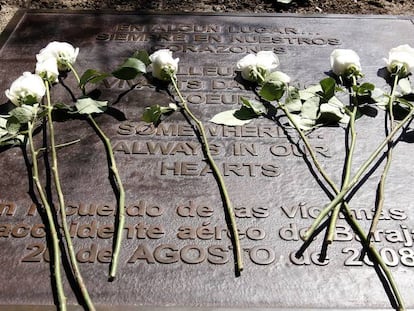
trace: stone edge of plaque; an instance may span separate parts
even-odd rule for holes
[[[223,13],[213,12],[162,12],[142,10],[143,11],[125,11],[106,9],[97,11],[95,10],[83,10],[51,9],[19,9],[12,18],[0,34],[0,50],[5,45],[8,39],[14,31],[16,27],[26,14],[55,14],[70,15],[75,14],[82,15],[86,15],[90,14],[99,16],[100,15],[110,14],[117,15],[125,15],[170,16],[192,16],[196,15],[201,16],[222,16],[245,17],[256,17],[301,18],[319,18],[324,19],[328,18],[343,19],[377,19],[400,20],[410,20],[414,25],[414,16],[406,15],[365,15],[359,14],[353,15],[349,14],[308,14],[286,13],[260,13],[238,12],[227,12]]]
[[[0,34],[0,49],[2,49],[5,44],[6,44],[8,39],[12,34],[15,30],[17,26],[22,19],[24,15],[29,11],[26,10],[18,10],[13,16],[7,24],[4,29]]]
[[[399,16],[391,15],[356,15],[334,14],[310,14],[280,13],[268,13],[228,12],[224,13],[210,12],[165,12],[143,11],[127,11],[105,10],[94,11],[88,10],[41,9],[39,10],[30,9],[19,9],[14,15],[0,34],[0,50],[4,47],[11,36],[27,14],[46,14],[69,15],[77,14],[78,15],[94,15],[98,16],[107,14],[114,15],[122,15],[175,16],[222,16],[254,18],[257,17],[294,18],[341,19],[363,19],[368,20],[372,19],[393,20],[410,20],[414,25],[414,16],[403,15]],[[283,310],[296,311],[310,311],[323,310],[319,308],[280,308],[266,307],[262,308],[254,307],[233,308],[213,307],[184,307],[179,306],[169,307],[147,306],[115,306],[102,305],[97,307],[97,311],[112,311],[122,309],[124,311],[188,311],[195,310],[204,311],[234,311],[239,309],[254,311],[279,311]],[[0,311],[49,311],[56,310],[56,306],[52,305],[47,306],[43,305],[0,305]],[[68,305],[68,311],[79,311],[83,309],[80,305]],[[355,311],[381,311],[390,309],[370,309],[360,308],[351,310]],[[329,310],[344,311],[350,309],[331,309]]]
[[[215,307],[187,307],[173,306],[169,307],[149,306],[121,306],[113,305],[109,306],[103,305],[96,305],[96,311],[113,311],[117,310],[128,311],[191,311],[195,310],[202,311],[235,311],[239,310],[260,311],[281,311],[285,310],[294,311],[320,311],[325,309],[311,308],[283,308],[261,307],[243,308]],[[55,311],[57,306],[33,305],[0,305],[0,311]],[[67,311],[83,311],[82,307],[78,305],[68,305]],[[392,310],[390,309],[370,309],[358,308],[351,311],[381,311]],[[335,311],[349,311],[352,309],[345,309],[342,308],[338,309],[328,309]],[[414,309],[407,309],[407,311],[414,311]]]

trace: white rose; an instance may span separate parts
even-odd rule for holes
[[[280,63],[278,58],[276,54],[271,51],[261,51],[256,54],[249,54],[244,57],[238,61],[236,66],[238,71],[241,71],[241,75],[243,79],[254,82],[260,82],[270,73],[276,70]]]
[[[11,84],[10,89],[6,90],[5,95],[9,98],[12,103],[18,106],[25,104],[31,105],[32,104],[39,103],[46,92],[46,88],[43,81],[41,77],[35,74],[28,72],[24,72],[22,76],[17,79]]]
[[[291,78],[286,74],[280,71],[276,71],[272,73],[271,74],[269,77],[270,80],[275,81],[279,81],[285,84],[289,84],[291,80]]]
[[[37,62],[35,72],[37,74],[45,80],[50,81],[48,82],[54,83],[58,81],[58,77],[59,73],[57,63],[55,59],[51,58],[50,58],[41,62]]]
[[[391,73],[398,73],[399,76],[402,77],[408,76],[414,69],[414,49],[410,47],[411,46],[407,45],[401,45],[390,50],[389,53],[388,59],[384,59],[387,64],[387,70]]]
[[[358,74],[361,70],[360,59],[358,55],[355,51],[348,49],[336,49],[331,53],[330,58],[331,68],[334,74],[341,76],[347,76],[351,75],[355,73]]]
[[[53,58],[56,60],[57,64],[59,70],[64,71],[69,69],[68,64],[73,65],[77,57],[79,52],[79,48],[74,48],[71,44],[64,42],[59,42],[55,41],[50,43],[44,48],[40,50],[39,54],[35,55],[38,62],[43,62],[48,59]]]
[[[257,62],[257,66],[265,69],[269,72],[271,72],[275,71],[278,66],[279,66],[280,62],[277,56],[274,52],[270,51],[259,51],[256,55]]]
[[[256,65],[256,56],[253,54],[248,54],[237,62],[237,71],[241,71],[241,75],[243,79],[250,81],[256,81],[254,77],[252,77],[251,72],[255,71]]]
[[[162,80],[170,80],[171,76],[175,74],[178,70],[178,66],[179,58],[172,58],[172,51],[165,49],[160,49],[149,56],[152,63],[152,73],[155,78]]]

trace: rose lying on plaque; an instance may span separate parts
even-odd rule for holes
[[[390,287],[400,310],[406,309],[396,283],[388,267],[384,262],[371,239],[381,214],[384,197],[384,189],[385,181],[391,161],[393,149],[398,140],[396,135],[401,135],[403,129],[413,119],[414,107],[408,95],[412,95],[409,77],[414,65],[414,50],[406,44],[391,50],[387,61],[387,74],[384,76],[391,87],[388,93],[377,88],[372,83],[359,81],[363,78],[359,55],[353,50],[343,49],[334,50],[330,56],[331,70],[330,77],[323,79],[317,84],[302,90],[290,85],[290,78],[282,72],[275,70],[277,56],[270,52],[247,55],[237,63],[237,70],[241,72],[241,76],[258,99],[242,99],[242,108],[221,112],[213,117],[210,121],[219,124],[233,126],[246,124],[254,119],[262,117],[278,122],[280,126],[293,127],[304,144],[313,164],[312,170],[317,172],[317,178],[321,178],[326,184],[327,194],[332,200],[326,205],[302,238],[306,241],[312,241],[319,230],[322,221],[328,216],[328,231],[323,242],[328,244],[333,242],[338,216],[341,211],[360,239],[363,247],[385,276],[388,283],[385,287]],[[336,185],[319,161],[307,135],[317,127],[336,125],[346,132],[345,138],[346,152],[343,167],[341,185]],[[367,171],[375,166],[385,149],[386,155],[386,163],[379,181],[376,211],[368,235],[353,216],[349,207],[351,197],[346,196],[351,192],[359,191],[361,179]],[[377,113],[376,107],[384,108],[389,121],[386,126],[387,135],[352,176],[353,168],[353,159],[357,139],[356,121],[365,116],[375,117]],[[350,100],[344,104],[342,99],[346,94]],[[399,112],[398,123],[394,115],[395,111]]]
[[[157,125],[167,116],[178,110],[179,107],[183,112],[194,125],[200,136],[200,142],[202,146],[208,162],[215,176],[221,193],[223,197],[223,204],[230,221],[229,228],[232,232],[233,242],[235,250],[236,272],[238,275],[243,269],[242,251],[241,249],[235,214],[233,208],[222,173],[216,164],[211,154],[209,144],[204,126],[201,120],[190,110],[186,101],[183,97],[177,83],[177,74],[179,58],[173,58],[172,51],[166,49],[162,49],[156,51],[149,56],[151,63],[152,75],[162,83],[167,83],[166,88],[172,83],[174,92],[178,95],[179,101],[178,106],[174,103],[170,103],[169,107],[164,107],[157,105],[147,107],[143,115],[143,120],[150,123]]]
[[[86,70],[81,77],[73,66],[79,54],[79,49],[66,42],[51,42],[36,55],[37,62],[35,70],[35,74],[26,72],[11,84],[10,88],[6,92],[6,96],[16,107],[8,112],[6,116],[0,116],[0,145],[22,145],[24,149],[27,142],[31,159],[29,170],[40,199],[41,204],[47,215],[47,223],[45,227],[50,228],[51,245],[50,250],[53,254],[51,264],[53,271],[54,286],[56,290],[57,303],[60,310],[66,310],[66,298],[62,283],[61,268],[62,253],[67,251],[70,264],[70,271],[76,281],[84,302],[88,310],[95,310],[94,306],[79,270],[66,218],[65,200],[61,185],[58,166],[57,150],[70,144],[77,143],[79,140],[57,145],[54,138],[60,133],[55,133],[53,116],[56,110],[68,115],[67,122],[72,118],[86,119],[92,125],[105,146],[110,170],[109,176],[114,182],[114,193],[117,193],[118,208],[116,224],[118,230],[115,235],[109,275],[109,281],[115,278],[122,241],[122,234],[125,218],[125,192],[117,168],[110,140],[99,126],[95,119],[95,115],[105,112],[108,102],[98,100],[88,95],[87,89],[90,84],[96,84],[111,75],[117,78],[127,80],[145,72],[149,61],[147,53],[141,51],[128,59],[117,69],[111,73],[106,73],[91,69]],[[64,81],[70,73],[74,74],[79,90],[79,97],[72,103],[62,103],[52,100],[50,93],[52,87],[61,87],[69,89]],[[50,159],[53,185],[43,185],[40,180],[38,158],[45,148],[50,149]],[[46,119],[49,135],[42,136],[50,139],[42,142],[41,147],[37,147],[33,136],[45,129],[41,126]],[[58,209],[60,213],[60,219],[54,215],[53,203],[47,194],[52,186],[56,189],[58,200]],[[62,225],[63,235],[62,241],[57,232]],[[73,96],[73,90],[69,90]]]

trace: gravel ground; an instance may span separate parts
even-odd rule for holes
[[[28,9],[64,9],[89,10],[112,9],[120,11],[140,11],[140,10],[160,12],[187,12],[191,11],[198,12],[240,12],[263,13],[277,13],[284,12],[306,14],[376,14],[399,15],[414,15],[414,4],[413,0],[298,0],[294,1],[289,5],[284,5],[278,4],[277,0],[199,0],[195,2],[190,0],[86,0],[0,0],[0,30],[1,32],[12,17],[19,8]]]

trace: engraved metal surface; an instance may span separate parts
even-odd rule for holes
[[[203,158],[199,143],[189,123],[179,113],[169,118],[156,129],[139,120],[144,108],[155,103],[166,105],[172,100],[166,92],[155,87],[144,76],[130,84],[109,78],[98,86],[102,93],[100,98],[111,100],[115,113],[99,116],[97,120],[111,138],[126,191],[127,220],[118,278],[113,282],[107,281],[116,199],[109,181],[105,151],[102,142],[85,120],[55,123],[59,144],[81,138],[81,142],[59,149],[60,169],[69,217],[69,223],[81,269],[93,300],[103,310],[216,309],[236,308],[259,309],[390,309],[390,300],[378,275],[367,259],[359,261],[361,246],[346,223],[341,219],[334,243],[328,247],[327,260],[318,261],[323,233],[319,235],[299,259],[293,255],[302,245],[300,235],[328,201],[323,189],[317,184],[301,154],[279,125],[261,119],[242,127],[224,127],[207,122],[217,112],[239,107],[241,96],[252,97],[235,79],[234,71],[237,60],[250,52],[270,49],[277,53],[281,61],[280,70],[290,75],[296,85],[302,86],[319,81],[329,69],[329,55],[334,48],[351,48],[359,53],[366,78],[383,87],[386,83],[376,75],[390,48],[406,43],[413,44],[414,26],[409,18],[273,15],[160,15],[41,12],[30,11],[19,14],[0,40],[0,87],[4,90],[23,72],[34,70],[35,54],[51,40],[67,41],[81,49],[76,66],[80,72],[89,68],[107,71],[113,69],[136,50],[170,48],[180,60],[178,79],[183,93],[191,108],[205,121],[214,156],[223,172],[235,207],[244,250],[245,269],[239,278],[235,276],[232,253],[220,195],[215,180]],[[12,148],[0,151],[0,310],[45,310],[53,305],[50,272],[42,222],[29,193],[30,185],[21,149]],[[387,186],[385,211],[374,239],[391,268],[409,307],[414,308],[414,297],[411,293],[414,283],[414,208],[412,193],[406,189],[414,183],[411,169],[414,165],[412,144],[402,141],[397,146]],[[323,164],[336,181],[340,182],[344,156],[343,129],[325,128],[314,132],[311,139]],[[383,114],[380,110],[378,117],[357,122],[358,136],[356,166],[362,162],[382,138],[384,125]],[[379,173],[378,168],[350,201],[356,217],[368,226],[371,219]],[[51,95],[63,102],[72,103],[66,88],[56,86]],[[78,304],[66,279],[65,288],[70,304]],[[75,81],[70,74],[65,83],[73,88]],[[4,91],[0,95],[0,103],[7,103]]]

